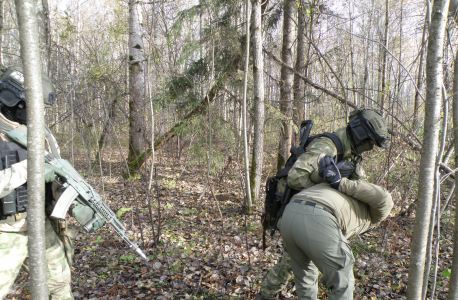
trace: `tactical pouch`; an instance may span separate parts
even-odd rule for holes
[[[10,193],[2,198],[0,202],[2,206],[0,213],[0,219],[4,219],[8,216],[14,215],[19,212],[25,212],[27,207],[27,185],[25,184],[18,187]],[[17,144],[13,142],[6,142],[0,139],[0,170],[4,170],[10,168],[14,164],[26,159],[27,159],[27,151]]]
[[[50,221],[54,230],[63,244],[67,261],[70,267],[73,265],[74,259],[74,241],[78,232],[73,228],[68,226],[66,220],[61,219],[49,218]]]
[[[67,227],[66,231],[62,234],[59,235],[59,237],[63,243],[64,245],[66,257],[68,263],[71,267],[74,261],[74,252],[75,250],[74,245],[74,241],[76,237],[77,233],[76,229],[75,229],[71,227]]]

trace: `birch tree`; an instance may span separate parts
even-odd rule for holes
[[[49,71],[51,52],[51,37],[50,30],[49,13],[49,9],[48,0],[37,0],[37,14],[39,22],[39,26],[38,30],[39,34],[40,45],[42,56],[44,60],[44,70]]]
[[[434,185],[434,173],[438,144],[438,137],[440,122],[441,90],[443,81],[443,50],[445,29],[449,0],[436,0],[433,5],[429,39],[428,43],[426,67],[427,73],[426,91],[425,118],[423,145],[421,152],[420,170],[418,196],[416,210],[416,216],[412,241],[407,293],[407,300],[414,300],[421,299],[422,293],[422,282],[425,266],[425,257],[432,204]]]
[[[291,124],[292,114],[293,87],[294,75],[291,69],[293,62],[292,55],[292,49],[294,41],[294,31],[295,1],[291,0],[285,0],[284,5],[282,51],[282,60],[287,66],[282,65],[281,71],[280,94],[280,111],[284,114],[284,118],[282,121],[282,129],[280,134],[277,163],[277,170],[280,170],[284,166],[289,155],[289,153],[292,143],[292,128]]]
[[[131,162],[137,159],[142,150],[143,145],[144,125],[144,117],[143,113],[144,109],[144,84],[145,82],[143,68],[143,45],[141,27],[141,2],[136,0],[129,0],[129,55],[128,59],[129,63],[129,109],[130,113],[129,120],[129,148],[128,161]]]
[[[449,291],[447,300],[451,300],[458,299],[458,254],[457,256],[458,248],[458,230],[455,226],[454,237],[454,242],[453,249],[454,252],[451,270],[451,275],[450,280]],[[457,51],[454,66],[453,94],[453,128],[458,128],[458,53]],[[453,130],[454,133],[455,153],[458,153],[458,130]],[[458,214],[455,212],[455,224],[458,224]],[[455,176],[455,186],[458,185],[458,176]],[[458,203],[458,193],[455,193],[456,201],[455,203]],[[458,168],[458,160],[455,160],[455,168]]]
[[[253,70],[254,98],[254,143],[252,156],[251,173],[251,190],[252,198],[255,202],[258,199],[260,190],[261,178],[263,168],[264,126],[265,113],[264,100],[264,70],[262,46],[261,0],[252,0],[252,20]]]
[[[27,214],[27,233],[28,237],[29,273],[32,299],[43,300],[48,298],[45,223],[46,218],[44,208],[45,204],[44,165],[45,154],[44,149],[44,107],[41,77],[40,48],[39,43],[38,24],[36,16],[36,9],[34,0],[15,0],[19,28],[21,51],[21,57],[24,69],[25,91],[27,102],[27,152],[28,158],[27,175]]]
[[[249,59],[250,38],[250,16],[249,12],[250,4],[250,0],[246,0],[246,34],[245,65],[244,74],[243,97],[243,114],[242,118],[243,128],[244,157],[245,168],[246,192],[246,210],[247,214],[252,214],[252,201],[250,184],[249,171],[249,155],[247,135],[247,91]]]

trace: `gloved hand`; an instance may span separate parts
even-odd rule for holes
[[[59,176],[62,180],[66,180],[67,176],[66,173],[50,164],[46,163],[45,164],[45,182],[47,183],[52,182],[54,181],[56,176]]]
[[[319,172],[319,176],[328,183],[330,184],[330,186],[338,190],[341,179],[342,178],[338,168],[335,163],[333,158],[327,155],[320,159],[318,163]]]
[[[344,177],[348,178],[351,176],[355,169],[355,165],[354,165],[353,161],[349,161],[343,160],[336,164],[336,165],[339,170],[340,173],[342,178]]]

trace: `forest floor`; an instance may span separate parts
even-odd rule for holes
[[[130,249],[114,231],[106,226],[94,233],[85,234],[80,226],[75,245],[75,262],[72,268],[72,289],[76,299],[253,299],[260,287],[263,277],[282,255],[281,239],[277,233],[273,239],[267,238],[268,248],[263,252],[260,219],[263,203],[256,203],[254,215],[248,216],[244,214],[242,166],[230,161],[218,174],[212,175],[205,194],[206,167],[188,166],[178,164],[176,159],[157,159],[157,176],[153,179],[152,192],[149,198],[152,204],[152,218],[154,222],[154,234],[158,234],[158,222],[160,210],[160,232],[159,243],[155,246],[147,194],[149,176],[143,175],[129,181],[122,178],[120,174],[125,165],[120,158],[113,156],[113,162],[103,162],[104,177],[97,170],[85,179],[97,189],[104,199],[121,218],[131,239],[137,241],[142,241],[138,219],[141,219],[144,243],[141,247],[150,259],[147,263]],[[405,299],[413,221],[413,217],[399,217],[396,206],[401,200],[394,197],[395,207],[389,219],[378,228],[351,240],[355,261],[355,300]],[[451,266],[453,226],[447,217],[442,219],[436,296],[440,299],[446,299],[449,277],[448,270]],[[6,299],[30,299],[27,273],[21,271],[11,292]],[[293,280],[278,299],[296,299]],[[87,162],[76,160],[75,165],[79,171],[87,170]],[[320,299],[327,299],[327,289],[320,284]]]

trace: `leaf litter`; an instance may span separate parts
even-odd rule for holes
[[[151,222],[146,197],[149,176],[144,174],[138,179],[129,182],[121,177],[122,164],[103,162],[104,175],[111,171],[111,176],[101,176],[96,170],[93,175],[86,176],[86,180],[96,188],[110,206],[121,218],[130,239],[141,242],[138,216],[142,222],[144,242],[140,247],[151,260],[146,263],[135,253],[107,226],[91,234],[84,233],[81,227],[75,226],[79,232],[75,242],[75,262],[72,268],[72,289],[75,299],[87,300],[98,299],[253,299],[260,288],[263,277],[282,256],[282,243],[278,233],[271,239],[267,238],[268,248],[262,251],[262,230],[260,219],[263,203],[256,203],[253,215],[244,216],[244,201],[242,181],[236,165],[225,168],[224,177],[211,176],[210,184],[216,198],[209,192],[200,197],[205,185],[205,179],[202,170],[183,169],[179,164],[170,167],[170,160],[161,159],[157,164],[157,191],[154,183],[150,194],[155,231],[157,235],[158,210],[158,196],[160,204],[161,234],[158,245],[154,245]],[[354,256],[355,300],[394,299],[405,299],[413,222],[412,216],[397,217],[397,212],[393,212],[391,217],[379,227],[361,236],[351,240]],[[436,294],[439,299],[446,299],[451,265],[454,226],[444,220],[441,224],[442,237],[439,256],[438,289]],[[7,299],[30,299],[29,277],[22,269]],[[296,299],[294,282],[290,281],[280,295],[279,299]],[[327,299],[328,291],[320,282],[320,299]],[[84,162],[75,162],[78,170],[88,169]],[[393,195],[395,206],[401,198]],[[139,206],[138,215],[136,209],[137,201]],[[218,205],[223,217],[221,221]]]

